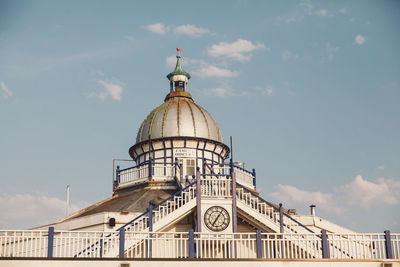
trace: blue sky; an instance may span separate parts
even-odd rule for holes
[[[49,222],[64,215],[65,187],[70,184],[72,208],[77,209],[111,196],[112,158],[128,158],[128,149],[135,141],[137,130],[147,114],[162,102],[170,86],[165,76],[173,69],[175,47],[182,47],[184,69],[193,75],[188,88],[196,101],[210,112],[219,124],[226,143],[233,135],[235,159],[246,163],[246,167],[257,171],[258,187],[265,198],[307,214],[309,204],[317,204],[317,215],[360,232],[381,232],[387,229],[400,232],[400,89],[400,3],[395,1],[197,1],[8,1],[0,0],[0,212],[7,215],[0,218],[0,228],[25,228]]]

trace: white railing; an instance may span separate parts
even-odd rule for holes
[[[78,258],[76,257],[89,258],[96,258],[107,257],[107,251],[118,248],[119,244],[119,237],[115,235],[115,232],[81,231],[57,231],[54,236],[53,257],[71,257]]]
[[[225,164],[219,164],[209,165],[207,164],[204,169],[205,174],[207,177],[214,178],[219,178],[230,177],[230,174],[231,170],[229,165]],[[254,177],[252,173],[243,169],[237,166],[234,166],[234,171],[236,174],[236,182],[246,187],[251,189],[255,189],[254,184]]]
[[[244,204],[249,208],[256,211],[260,215],[265,219],[274,224],[279,229],[281,224],[280,223],[280,215],[277,209],[273,207],[267,203],[259,197],[255,195],[241,187],[237,187],[237,200]],[[282,223],[284,232],[290,234],[295,234],[302,233],[307,234],[311,232],[306,228],[290,218],[284,215],[282,218]]]
[[[195,185],[193,185],[188,187],[184,190],[178,195],[173,196],[172,198],[166,201],[155,209],[153,211],[153,219],[154,223],[156,223],[170,214],[176,210],[180,208],[196,197]]]
[[[234,171],[236,175],[236,182],[248,188],[255,189],[254,186],[254,178],[253,174],[243,169],[236,166],[234,166]]]
[[[152,178],[156,180],[156,179],[160,178],[165,179],[163,178],[168,178],[172,179],[175,175],[175,166],[170,164],[165,164],[153,163],[153,176]]]
[[[283,234],[270,233],[266,234],[261,234],[262,246],[262,254],[263,258],[284,259],[318,259],[322,258],[322,245],[320,236],[313,234]]]
[[[256,237],[255,233],[222,234],[202,233],[195,233],[194,243],[196,244],[196,249],[195,254],[197,258],[218,258],[222,259],[233,258],[257,258],[256,250],[257,251]]]
[[[132,168],[130,168],[125,170],[121,170],[119,173],[119,184],[120,186],[126,184],[133,184],[142,182],[147,180],[149,176],[149,169],[148,165],[141,165],[143,166],[139,166]]]
[[[126,243],[136,244],[126,249],[125,254],[127,258],[151,258],[149,257],[158,258],[189,258],[189,242],[188,233],[180,232],[158,232],[154,233],[130,233],[125,236]]]
[[[229,258],[252,258],[283,259],[322,259],[322,243],[320,234],[291,234],[261,233],[257,239],[257,233],[238,233],[232,234],[200,233],[194,232],[192,240],[188,232],[125,232],[124,256],[130,258],[187,258],[191,256],[204,259]],[[108,251],[118,251],[120,243],[119,236],[109,232],[93,231],[89,232],[75,231],[55,231],[53,242],[53,257],[73,258],[78,257],[90,258],[117,257],[116,253],[107,255]],[[365,260],[386,259],[386,247],[385,234],[329,234],[327,243],[330,251],[330,259],[346,259]],[[47,231],[16,231],[0,230],[0,257],[47,257],[48,247],[48,240]],[[391,234],[392,253],[394,259],[399,259],[400,234]]]
[[[385,236],[379,233],[373,234],[328,234],[328,238],[330,245],[330,254],[332,258],[343,259],[382,259],[386,257]],[[400,234],[391,234],[391,240],[394,258],[400,258]]]
[[[47,257],[48,231],[38,231],[20,230],[16,231],[6,230],[0,230],[0,257]]]
[[[118,184],[120,188],[129,186],[148,181],[149,177],[149,164],[138,166],[122,170],[118,172]],[[180,168],[174,164],[152,163],[152,179],[156,181],[168,179],[172,180],[175,176],[179,180],[181,175],[180,174]],[[208,178],[213,178],[222,179],[230,176],[230,166],[225,164],[220,165],[216,164],[214,165],[207,165],[204,170],[205,170],[205,176]],[[239,167],[234,166],[234,170],[236,174],[236,181],[240,184],[246,187],[251,189],[255,189],[253,182],[254,177],[252,173],[245,170]],[[184,187],[186,182],[186,180],[182,181]]]
[[[212,178],[201,178],[200,182],[201,184],[201,196],[210,197],[229,197],[232,195],[231,192],[231,188],[232,180],[230,179],[222,178],[218,179]]]
[[[143,165],[121,170],[117,173],[118,185],[120,187],[124,187],[129,186],[148,181],[149,177],[149,167],[148,163]],[[168,179],[172,180],[175,176],[175,164],[152,163],[152,180],[163,180]],[[176,168],[178,172],[180,168]]]

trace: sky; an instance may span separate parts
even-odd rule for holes
[[[151,110],[162,103],[169,90],[169,83],[165,76],[174,68],[176,47],[181,47],[183,68],[192,75],[187,88],[196,102],[210,112],[220,126],[226,145],[233,136],[234,160],[244,162],[247,169],[256,168],[258,189],[264,198],[309,215],[309,205],[315,204],[317,215],[358,232],[400,232],[400,48],[400,1],[394,1],[174,1],[16,1],[0,0],[0,214],[0,229],[23,229],[48,223],[65,216],[65,189],[68,184],[71,189],[71,211],[80,209],[112,195],[112,163],[115,158],[129,159],[128,148],[134,144],[139,126]]]

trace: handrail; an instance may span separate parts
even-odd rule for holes
[[[130,170],[133,169],[144,166],[148,166],[149,165],[148,162],[146,162],[142,163],[142,164],[131,167],[126,168],[124,169],[120,169],[119,172],[120,173],[124,171]],[[172,164],[170,163],[154,162],[152,162],[153,167],[155,165],[164,165],[166,167],[173,167],[177,164],[173,163]]]
[[[132,224],[137,220],[149,213],[149,209],[145,209],[147,210],[141,214],[130,221],[124,225],[120,227],[114,232],[110,233],[106,236],[104,236],[104,238],[108,238],[112,235],[114,235],[118,236],[121,229],[126,227]],[[169,200],[195,184],[197,182],[195,181],[194,181],[184,188],[175,193],[170,195],[168,198],[159,203],[160,204],[155,205],[153,209],[155,209]],[[94,244],[90,245],[85,249],[74,256],[75,258],[91,248],[92,248],[99,244],[99,241],[96,241]],[[108,241],[104,241],[104,244],[108,243],[106,242]]]
[[[252,175],[254,174],[252,172],[245,169],[244,168],[234,164],[234,166],[233,164],[234,168],[237,168]]]
[[[203,165],[207,166],[210,171],[211,171],[211,175],[213,175],[217,176],[217,173],[216,175],[214,171],[205,161]],[[204,172],[203,176],[207,175],[205,173]]]
[[[278,208],[273,204],[272,203],[265,200],[261,197],[250,190],[243,186],[238,183],[235,183],[240,187],[244,189],[244,190],[248,192],[252,195],[258,198],[274,209],[275,211],[279,212],[279,208]],[[282,212],[283,214],[284,215],[296,223],[300,226],[304,228],[311,233],[314,233],[314,231],[313,231],[306,226],[301,223],[295,219],[285,212]]]
[[[165,203],[167,201],[176,196],[185,190],[192,186],[197,182],[195,181],[189,184],[189,185],[177,192],[171,195],[166,199],[153,207],[153,209],[154,209]]]
[[[175,193],[170,195],[169,197],[153,207],[153,211],[155,209],[166,202],[167,201],[179,194],[183,191],[187,189],[196,183],[197,182],[192,182],[187,186]],[[116,231],[118,231],[123,228],[131,224],[148,213],[150,213],[149,212],[148,208],[146,211],[135,218],[129,222],[117,229]]]

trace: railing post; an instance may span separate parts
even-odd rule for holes
[[[327,230],[321,230],[322,248],[322,258],[327,259],[331,258],[330,257],[330,251],[329,247],[328,238],[326,231]]]
[[[200,169],[198,166],[196,169],[196,197],[197,215],[197,232],[201,232],[202,215],[201,212],[201,182]]]
[[[189,258],[195,258],[195,254],[194,237],[194,231],[195,230],[191,229],[189,231]]]
[[[103,238],[101,238],[100,241],[100,252],[99,255],[100,253],[100,258],[104,257],[103,256]]]
[[[120,183],[120,167],[121,166],[117,165],[116,172],[116,185],[117,187]]]
[[[123,228],[122,227],[119,231],[119,258],[124,258],[125,246],[125,229]]]
[[[256,172],[254,168],[252,169],[253,181],[254,188],[256,188]]]
[[[53,253],[54,231],[54,227],[49,227],[48,230],[48,251],[47,256],[48,258],[52,258],[53,257]]]
[[[152,167],[153,163],[152,165],[153,161],[151,157],[150,156],[148,165],[149,169],[149,172],[148,170],[149,176],[149,181],[151,181],[153,176],[153,169]]]
[[[174,163],[175,169],[174,167],[175,171],[175,177],[177,177],[177,168],[179,165],[178,164],[178,160],[179,159],[175,158],[175,165]]]
[[[153,231],[153,204],[150,200],[149,204],[148,213],[149,211],[148,225],[150,234],[149,235],[149,258],[152,258],[152,236],[151,232]]]
[[[179,164],[180,174],[180,179],[181,185],[183,185],[183,181],[184,183],[183,178],[183,164],[181,164],[183,163]]]
[[[283,212],[282,203],[279,203],[279,215],[280,229],[280,233],[284,233],[284,229],[283,216]]]
[[[232,174],[232,195],[232,214],[233,232],[236,233],[237,231],[237,211],[236,194],[236,174],[234,171]]]
[[[236,192],[236,172],[233,171],[231,174],[232,192],[232,227],[233,233],[236,233],[237,231],[237,211]],[[237,258],[237,244],[236,240],[235,240],[237,236],[235,235],[233,236],[234,240],[234,257]]]
[[[384,232],[385,236],[385,241],[386,257],[388,259],[393,259],[393,252],[391,240],[391,234],[389,230],[385,230]]]
[[[256,243],[257,251],[256,249],[257,254],[257,258],[262,258],[262,245],[261,236],[261,232],[258,228],[256,231]]]

